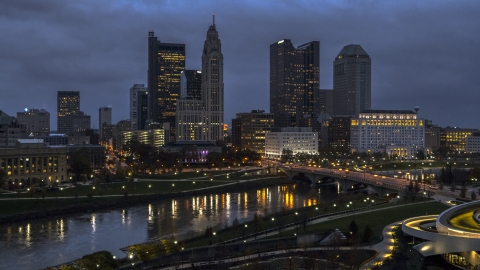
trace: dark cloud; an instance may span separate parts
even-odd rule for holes
[[[225,70],[225,121],[229,124],[236,113],[259,109],[269,110],[269,45],[280,39],[289,38],[297,46],[313,40],[321,41],[321,88],[332,88],[332,61],[344,45],[353,43],[361,45],[372,57],[372,102],[375,109],[410,109],[420,105],[420,114],[443,126],[480,127],[476,117],[480,112],[476,102],[480,98],[478,68],[480,37],[476,34],[480,26],[480,2],[472,1],[453,2],[445,1],[196,1],[16,1],[0,1],[0,31],[2,38],[0,45],[0,109],[12,115],[26,107],[44,108],[56,115],[56,90],[81,90],[81,108],[91,116],[97,128],[97,111],[100,106],[112,105],[115,122],[128,117],[128,89],[135,83],[146,83],[147,32],[152,29],[161,41],[185,43],[187,48],[187,68],[199,69],[202,47],[208,27],[211,23],[211,13],[216,12],[216,21],[223,47]],[[56,128],[56,117],[52,116],[52,128]]]

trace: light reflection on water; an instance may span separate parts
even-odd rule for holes
[[[240,222],[251,220],[256,212],[263,215],[279,211],[317,204],[328,196],[336,196],[336,190],[328,191],[322,189],[321,194],[318,190],[307,187],[291,186],[279,186],[238,193],[213,194],[168,200],[129,208],[36,221],[0,226],[0,258],[10,258],[2,261],[1,269],[37,269],[56,265],[73,260],[94,252],[102,250],[107,250],[118,257],[126,256],[118,249],[129,245],[159,238],[171,237],[180,240],[202,234],[207,226],[211,226],[216,230],[223,228],[226,224],[230,225],[236,217]]]

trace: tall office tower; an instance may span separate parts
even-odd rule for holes
[[[80,95],[78,91],[57,91],[57,133],[68,133],[74,131],[73,128],[72,116],[78,114],[80,110]]]
[[[202,79],[202,75],[201,71],[197,70],[186,70],[181,72],[181,92],[180,94],[181,98],[200,100],[202,99],[201,92]]]
[[[298,127],[303,125],[301,121],[306,114],[311,118],[317,117],[320,112],[315,106],[316,94],[318,96],[320,76],[320,66],[319,61],[320,45],[319,41],[313,41],[295,48],[289,39],[284,39],[270,45],[270,112],[274,114],[276,127]]]
[[[143,84],[134,84],[130,89],[130,116],[131,130],[144,130],[146,121],[148,118],[148,91],[147,87]]]
[[[224,100],[223,67],[223,55],[221,51],[221,42],[218,35],[214,21],[213,24],[209,27],[204,45],[202,57],[202,71],[201,100],[183,99],[179,100],[177,104],[177,121],[176,125],[178,133],[177,140],[197,140],[214,142],[218,140],[223,140]]]
[[[148,36],[148,71],[147,78],[149,98],[148,119],[152,122],[162,123],[166,122],[170,123],[170,136],[165,133],[165,137],[169,137],[173,140],[175,137],[175,118],[176,102],[180,94],[180,81],[181,71],[185,69],[185,44],[163,43],[158,40],[153,31],[149,31]]]
[[[102,128],[103,124],[110,125],[111,125],[112,121],[112,108],[106,107],[102,107],[100,108],[99,109],[99,123],[98,127],[100,139],[102,141],[104,140],[102,132]]]
[[[335,59],[333,63],[334,67],[334,85],[333,89],[334,93],[334,115],[346,115],[357,116],[362,111],[371,109],[371,60],[369,56],[360,45],[351,44],[344,47]]]
[[[50,131],[50,113],[43,109],[29,109],[25,108],[24,112],[17,112],[17,121],[22,124],[26,125],[29,133],[37,136],[40,135],[48,135]]]

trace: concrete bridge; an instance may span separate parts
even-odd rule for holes
[[[343,190],[350,190],[359,185],[367,186],[373,189],[378,195],[382,197],[392,193],[404,193],[406,186],[405,180],[384,176],[362,172],[356,172],[352,171],[348,172],[331,169],[308,167],[301,167],[279,166],[278,169],[286,173],[291,180],[295,175],[302,174],[310,179],[313,185],[324,185],[338,183]]]

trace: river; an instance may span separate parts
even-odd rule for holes
[[[252,220],[255,212],[263,216],[286,209],[293,209],[316,204],[320,201],[333,199],[337,194],[335,188],[313,188],[302,186],[285,185],[259,189],[250,190],[243,192],[218,193],[167,200],[145,205],[113,210],[19,223],[0,226],[0,269],[38,269],[56,265],[70,261],[100,250],[107,250],[117,257],[125,257],[124,253],[118,249],[126,246],[159,238],[171,237],[180,240],[203,233],[208,226],[212,226],[216,231],[228,224],[229,226],[236,217],[240,222]]]

